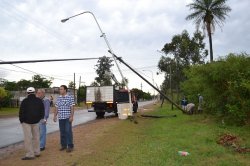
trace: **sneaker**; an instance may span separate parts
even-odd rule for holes
[[[35,157],[40,157],[42,155],[38,154],[40,155],[35,155]]]
[[[70,153],[71,152],[73,151],[73,148],[67,148],[66,152]]]
[[[44,151],[45,149],[45,147],[41,148],[40,147],[40,151]]]
[[[20,159],[24,160],[34,160],[36,158],[34,157],[24,157]]]

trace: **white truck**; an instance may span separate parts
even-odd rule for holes
[[[123,89],[119,89],[114,86],[88,86],[86,90],[86,102],[87,108],[89,112],[95,112],[97,116],[97,118],[103,118],[106,111],[110,113],[113,112],[117,115],[122,112],[126,112],[127,110],[127,115],[130,115],[130,113],[132,109],[129,100],[129,94],[127,90]]]

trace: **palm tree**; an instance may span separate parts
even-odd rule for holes
[[[186,6],[193,12],[185,18],[187,19],[185,20],[193,20],[197,27],[195,28],[199,29],[201,24],[204,31],[207,30],[208,35],[209,39],[210,53],[210,60],[212,63],[213,59],[213,55],[212,38],[212,33],[213,33],[215,29],[215,25],[217,25],[221,28],[223,24],[226,19],[227,14],[231,11],[230,7],[226,5],[226,0],[194,0],[194,2]]]

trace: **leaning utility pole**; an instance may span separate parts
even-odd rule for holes
[[[177,104],[171,99],[168,97],[160,90],[151,83],[140,74],[130,66],[120,57],[119,57],[113,53],[109,50],[108,52],[110,53],[118,60],[126,66],[131,70],[138,76],[151,86],[153,88],[157,91],[166,99],[171,103],[174,105],[180,110],[184,113],[185,111]]]

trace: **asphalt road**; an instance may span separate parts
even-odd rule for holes
[[[23,133],[21,125],[19,121],[18,117],[13,117],[11,118],[1,118],[0,121],[0,148],[6,147],[13,144],[23,141]],[[88,122],[96,119],[96,114],[93,112],[89,112],[85,109],[86,110],[80,110],[75,112],[73,124],[73,126],[86,123]],[[50,114],[49,118],[47,122],[47,133],[49,133],[54,132],[59,130],[59,126],[58,122],[53,122],[53,114]],[[153,103],[153,101],[148,101],[144,102],[139,102],[139,107],[144,107],[142,106],[148,105]]]

